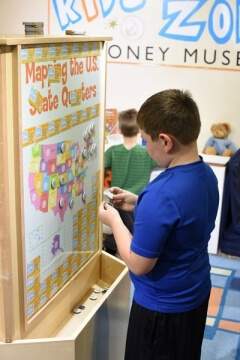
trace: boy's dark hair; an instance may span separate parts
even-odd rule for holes
[[[129,137],[133,137],[137,135],[139,133],[139,129],[137,123],[137,110],[135,109],[127,109],[129,110],[121,111],[118,115],[118,117],[119,127],[123,136]]]
[[[160,133],[165,133],[174,137],[182,144],[186,145],[197,140],[200,131],[201,125],[200,117],[198,107],[189,91],[184,91],[176,89],[168,89],[155,94],[148,98],[142,105],[137,116],[137,123],[140,129],[150,136],[152,140],[157,140]]]

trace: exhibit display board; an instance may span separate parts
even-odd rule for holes
[[[0,256],[0,341],[12,343],[16,339],[53,337],[71,317],[73,308],[86,299],[96,284],[109,288],[122,272],[127,273],[125,265],[119,260],[102,256],[102,236],[97,214],[103,191],[103,166],[106,68],[106,49],[107,37],[66,36],[62,37],[46,36],[7,36],[0,38],[0,110],[1,122],[0,149],[2,153],[1,173],[0,238],[1,249]],[[92,315],[95,308],[91,307]]]
[[[102,42],[79,42],[29,45],[21,46],[21,80],[23,171],[25,262],[26,279],[25,283],[26,299],[26,317],[29,319],[53,297],[89,259],[94,254],[99,250],[98,223],[97,214],[101,190],[101,174],[102,136],[103,120],[101,107],[104,108],[104,85],[101,75],[104,70],[105,63],[102,59]]]

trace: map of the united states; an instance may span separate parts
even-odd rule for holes
[[[64,219],[64,215],[68,207],[72,208],[74,204],[74,199],[84,193],[84,183],[86,176],[88,159],[95,153],[95,146],[89,138],[81,150],[79,143],[67,140],[53,144],[35,144],[32,146],[30,167],[29,171],[28,182],[31,201],[36,210],[47,213],[52,210],[56,216],[58,213],[62,222]]]

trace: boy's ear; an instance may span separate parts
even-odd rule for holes
[[[168,153],[172,150],[173,146],[173,141],[171,137],[168,134],[162,133],[160,135],[159,133],[159,138],[161,141],[163,146],[164,146],[166,154],[167,153]]]

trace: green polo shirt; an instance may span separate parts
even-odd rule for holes
[[[148,154],[145,146],[137,145],[130,149],[126,149],[122,143],[118,145],[114,145],[107,149],[104,155],[104,166],[105,170],[110,169],[112,173],[111,186],[113,187],[115,186],[132,192],[138,195],[141,191],[149,182],[151,171],[156,168],[159,168],[159,166]]]

